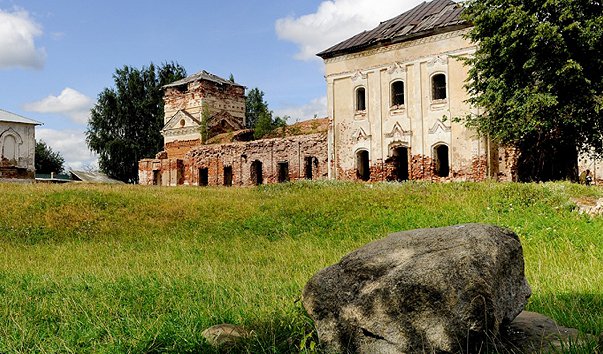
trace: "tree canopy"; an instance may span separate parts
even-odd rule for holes
[[[268,109],[268,104],[264,99],[264,92],[255,87],[254,89],[250,90],[246,98],[246,124],[247,128],[254,129],[254,138],[258,139],[268,134],[278,127],[282,127],[286,125],[287,117],[273,117],[273,112]]]
[[[57,151],[53,151],[51,147],[47,145],[44,141],[40,140],[36,142],[35,151],[35,164],[36,173],[49,174],[53,172],[58,174],[64,172],[64,159],[62,155]]]
[[[99,168],[109,176],[126,182],[136,182],[138,178],[138,160],[145,158],[151,158],[164,147],[161,132],[164,122],[164,110],[162,86],[186,77],[186,70],[178,64],[173,62],[163,64],[157,67],[152,63],[147,67],[139,69],[128,66],[116,69],[113,77],[115,88],[106,88],[99,94],[97,104],[91,109],[91,115],[86,133],[86,141],[91,150],[99,154]]]
[[[469,103],[480,108],[481,113],[467,117],[466,124],[504,145],[517,147],[519,152],[518,172],[521,180],[541,180],[577,178],[577,153],[591,151],[603,156],[603,38],[603,3],[599,1],[582,0],[470,0],[465,5],[464,18],[473,25],[467,37],[478,45],[475,55],[467,59],[470,69],[467,86],[470,96]]]

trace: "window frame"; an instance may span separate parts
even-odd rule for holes
[[[357,113],[362,113],[366,112],[367,101],[366,88],[363,86],[359,86],[355,88],[354,93],[354,111]],[[361,89],[363,93],[362,96],[362,107],[361,109],[360,104],[361,100],[359,100],[360,96],[360,91]]]
[[[399,109],[404,107],[406,102],[405,99],[405,90],[406,86],[404,80],[400,79],[396,79],[390,83],[390,108],[393,109]],[[397,92],[395,92],[394,87],[394,85],[399,83],[403,86],[402,87],[401,93]],[[396,104],[396,97],[398,97],[401,96],[402,98],[402,102]]]
[[[442,72],[436,72],[431,77],[431,95],[432,101],[444,101],[448,99],[448,88],[447,75]],[[440,86],[436,86],[436,79],[441,77],[444,79]],[[443,92],[443,97],[440,96]]]

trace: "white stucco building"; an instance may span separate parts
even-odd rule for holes
[[[34,181],[35,171],[35,126],[41,125],[41,123],[31,119],[0,109],[0,180],[5,181]]]

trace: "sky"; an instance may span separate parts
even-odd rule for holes
[[[189,75],[204,70],[227,79],[232,72],[236,82],[250,89],[257,87],[264,92],[270,109],[277,115],[291,117],[288,123],[326,115],[326,87],[323,62],[315,54],[399,14],[423,2],[419,0],[296,0],[216,1],[194,0],[119,0],[90,1],[76,0],[0,0],[0,108],[44,123],[36,129],[36,139],[44,140],[52,149],[61,153],[66,160],[66,168],[79,169],[97,168],[96,156],[86,147],[85,136],[89,112],[103,88],[113,87],[114,69],[127,65],[140,68],[151,63],[177,62],[184,67]]]

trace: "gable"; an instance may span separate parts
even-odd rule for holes
[[[179,110],[177,113],[172,116],[164,126],[162,130],[164,131],[178,129],[193,127],[200,127],[200,121],[191,115],[187,112],[183,110]]]

